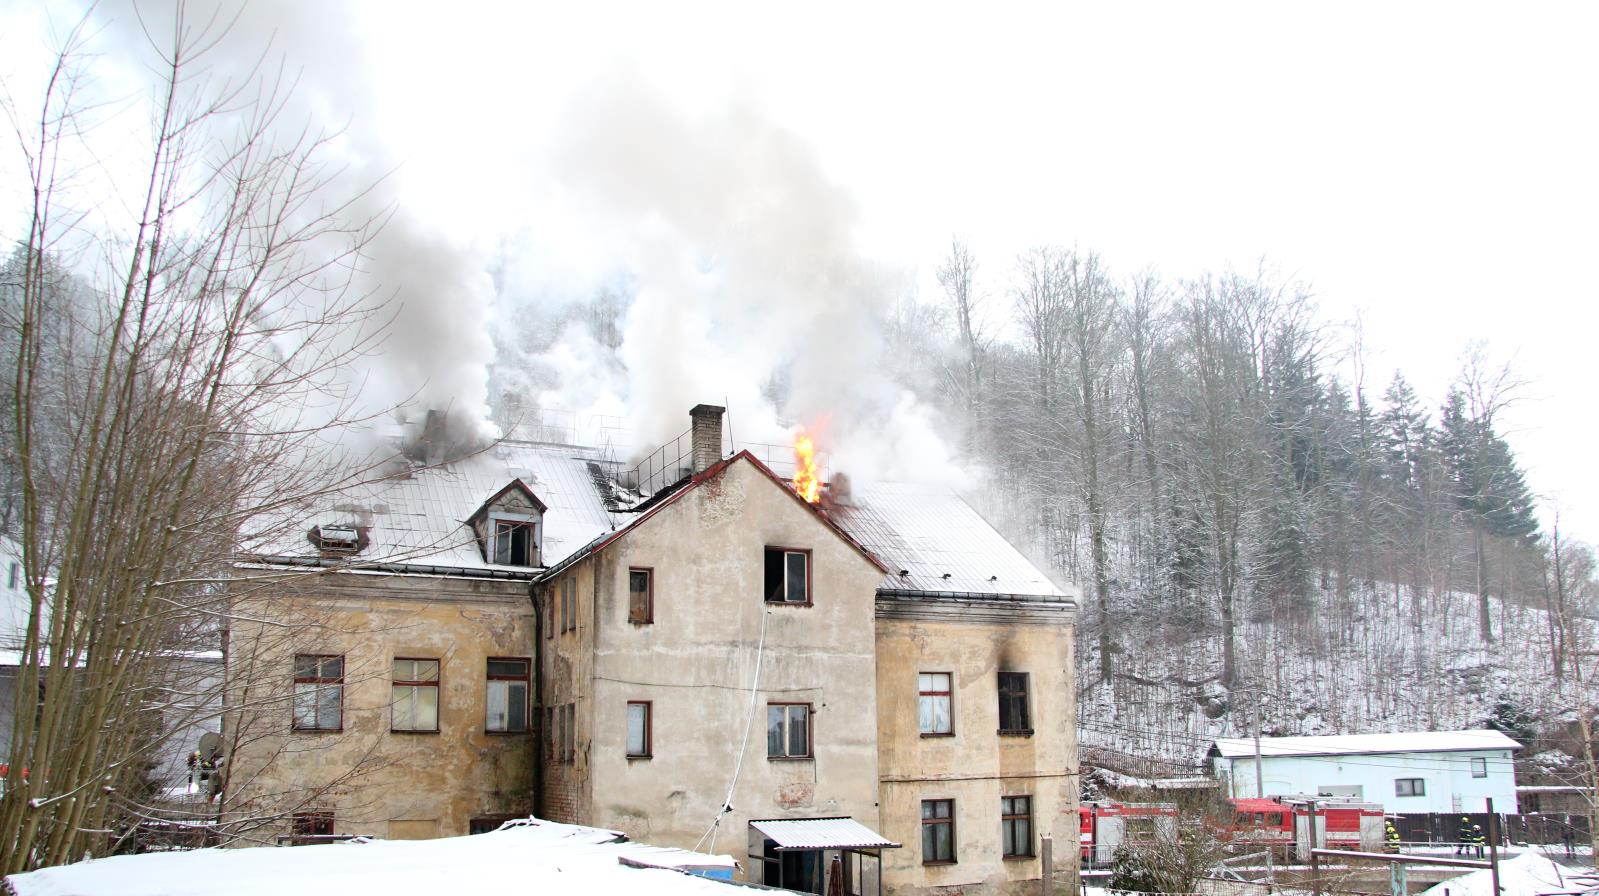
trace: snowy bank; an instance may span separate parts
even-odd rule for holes
[[[618,841],[617,832],[540,821],[513,823],[493,833],[422,841],[360,841],[288,848],[213,849],[106,858],[15,875],[5,879],[19,896],[275,896],[282,893],[392,896],[396,893],[486,894],[491,892],[582,893],[586,896],[633,894],[729,894],[728,885],[666,868],[695,867],[730,876],[733,859]]]
[[[1537,894],[1573,889],[1570,879],[1573,872],[1536,853],[1527,853],[1511,860],[1500,863],[1501,896],[1537,896]],[[1424,891],[1420,896],[1486,896],[1493,896],[1491,870],[1481,870],[1447,880]]]

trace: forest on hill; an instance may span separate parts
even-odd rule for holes
[[[890,332],[913,350],[895,355],[940,359],[939,376],[904,378],[964,425],[962,451],[985,468],[984,511],[1084,592],[1078,659],[1084,744],[1104,747],[1104,756],[1192,763],[1212,736],[1247,730],[1259,700],[1267,733],[1310,734],[1514,724],[1524,736],[1549,736],[1526,754],[1580,749],[1561,734],[1592,714],[1593,621],[1598,615],[1593,549],[1540,526],[1537,504],[1500,422],[1524,385],[1482,345],[1466,347],[1460,372],[1444,396],[1419,396],[1399,370],[1383,381],[1368,380],[1358,332],[1321,317],[1307,288],[1265,268],[1173,280],[1109,270],[1093,252],[1043,246],[986,271],[957,240],[937,268],[937,301],[902,303]]]

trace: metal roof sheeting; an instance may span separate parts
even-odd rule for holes
[[[888,566],[890,571],[879,587],[884,590],[977,595],[1068,596],[955,492],[940,485],[879,482],[855,486],[851,505],[829,505],[828,512],[833,519]]]
[[[316,551],[302,534],[314,525],[369,525],[370,546],[349,558],[350,564],[397,564],[481,570],[528,572],[528,568],[487,563],[467,519],[495,494],[520,477],[547,507],[543,517],[542,558],[545,564],[557,562],[615,526],[595,487],[586,466],[599,458],[592,449],[561,445],[503,442],[481,453],[433,467],[421,468],[400,477],[361,485],[331,496],[324,507],[304,509],[289,515],[297,523],[284,527],[279,519],[266,521],[273,529],[274,541],[252,552],[273,557],[316,557]]]
[[[1522,745],[1499,731],[1487,729],[1473,730],[1292,737],[1261,737],[1260,754],[1265,757],[1372,754],[1497,750],[1520,750]],[[1256,754],[1253,738],[1225,738],[1214,741],[1213,750],[1223,758],[1251,758]]]
[[[749,824],[777,843],[778,850],[809,849],[849,849],[898,848],[900,844],[890,841],[851,818],[845,817],[830,818],[753,820]]]

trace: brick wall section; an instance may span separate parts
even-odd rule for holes
[[[723,407],[701,404],[691,409],[692,431],[691,439],[693,472],[697,474],[705,471],[722,459],[722,420],[725,409]]]

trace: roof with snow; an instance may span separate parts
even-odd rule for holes
[[[1011,595],[1062,598],[1069,596],[1033,564],[954,491],[940,485],[884,482],[856,485],[850,504],[831,505],[829,514],[889,568],[880,590],[971,595]]]
[[[528,568],[488,563],[467,520],[488,501],[519,479],[546,507],[543,517],[543,558],[548,562],[562,559],[616,525],[596,489],[589,465],[602,462],[594,449],[556,444],[503,441],[477,454],[431,467],[422,467],[343,491],[323,507],[306,507],[282,538],[256,552],[268,558],[316,558],[319,552],[303,535],[314,526],[368,526],[369,546],[348,559],[352,565],[389,564],[528,573]]]
[[[898,848],[900,844],[891,841],[851,818],[845,817],[753,820],[749,824],[775,842],[777,850]]]
[[[1519,750],[1523,745],[1496,730],[1480,729],[1474,730],[1293,737],[1262,737],[1259,742],[1261,756],[1266,757],[1409,753],[1496,750]],[[1224,738],[1215,740],[1210,752],[1223,758],[1252,757],[1256,754],[1254,738]]]
[[[395,893],[557,893],[580,892],[588,896],[631,896],[635,894],[728,894],[728,885],[674,868],[731,876],[734,859],[624,842],[617,832],[580,826],[517,821],[488,834],[417,841],[357,841],[290,848],[219,848],[103,858],[6,877],[19,896],[275,896],[282,893],[338,893],[342,896],[391,896]]]

